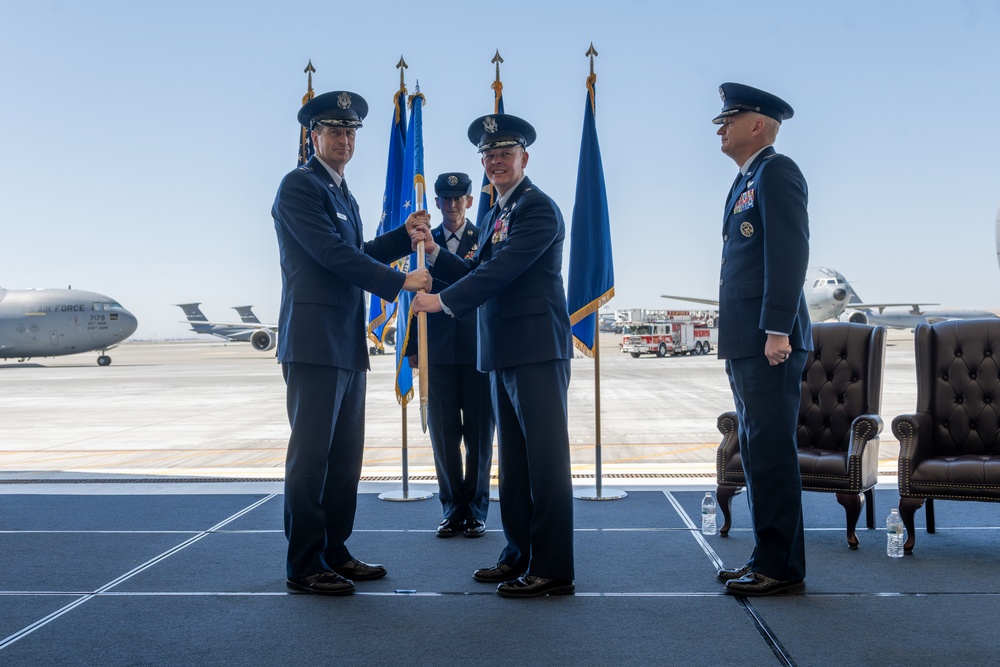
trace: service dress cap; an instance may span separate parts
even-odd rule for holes
[[[508,147],[520,145],[525,148],[533,143],[536,137],[535,129],[526,121],[518,117],[508,114],[492,114],[478,118],[469,126],[468,133],[469,140],[478,147],[480,153],[490,149]]]
[[[743,84],[728,82],[722,84],[718,89],[723,102],[722,112],[712,120],[713,124],[721,124],[725,118],[747,111],[755,112],[771,117],[780,123],[784,120],[792,117],[794,112],[791,106],[779,97],[764,91]]]
[[[472,184],[471,178],[467,174],[459,172],[446,172],[439,175],[435,181],[434,188],[436,196],[450,198],[465,196],[471,194]]]
[[[298,113],[298,121],[302,126],[312,129],[316,124],[334,127],[353,128],[360,128],[368,112],[368,104],[362,96],[348,91],[333,91],[318,95],[303,105]]]

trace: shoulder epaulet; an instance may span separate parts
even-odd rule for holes
[[[300,171],[309,172],[313,172],[313,169],[307,165],[304,165],[297,168]]]

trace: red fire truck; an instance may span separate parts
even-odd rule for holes
[[[630,353],[634,359],[643,354],[655,354],[659,357],[683,355],[702,355],[710,353],[716,340],[716,331],[710,318],[700,317],[690,311],[667,311],[667,319],[650,322],[631,322],[624,325],[621,352]]]

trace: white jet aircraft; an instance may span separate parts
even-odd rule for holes
[[[910,302],[884,303],[864,303],[843,275],[833,269],[825,267],[810,268],[803,285],[811,321],[816,322],[839,318],[845,311],[849,311],[848,320],[852,322],[876,324],[894,328],[913,328],[922,323],[931,323],[952,319],[998,318],[996,314],[985,310],[947,309],[921,310],[921,306],[933,306],[937,304]],[[718,306],[718,301],[670,295],[660,295],[665,298]],[[908,307],[906,312],[884,312],[889,307]],[[1000,215],[998,215],[998,231],[1000,231]]]

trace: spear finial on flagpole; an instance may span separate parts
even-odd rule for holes
[[[497,48],[495,55],[491,61],[491,63],[495,64],[495,80],[491,85],[495,92],[494,113],[499,113],[499,101],[501,97],[503,85],[500,78],[500,64],[504,62],[504,60],[499,53]]]
[[[598,54],[591,41],[590,47],[584,56],[589,57],[590,63],[590,73],[587,80],[587,86],[589,93],[592,110],[596,115],[596,96],[594,86],[597,78],[594,69],[594,59]]]
[[[400,77],[400,87],[405,89],[404,72],[408,67],[408,66],[404,59],[402,55],[401,55],[400,59],[396,66],[397,69],[399,69]]]
[[[306,88],[306,96],[308,99],[302,102],[304,104],[316,96],[316,92],[312,88],[312,76],[316,69],[316,68],[312,66],[312,58],[310,58],[309,63],[303,71],[308,77]]]
[[[495,55],[490,62],[495,64],[495,80],[498,84],[500,81],[500,64],[504,62],[504,60],[499,53],[499,51],[497,48]]]

